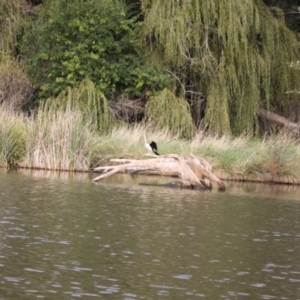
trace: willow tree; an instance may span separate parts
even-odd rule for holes
[[[193,123],[191,116],[189,107],[185,99],[177,97],[169,90],[165,88],[162,92],[155,96],[150,97],[147,103],[145,110],[145,119],[146,123],[150,124],[155,128],[162,130],[166,130],[175,136],[176,135],[181,138],[186,138],[190,139],[194,136],[196,129]]]
[[[141,7],[145,16],[142,36],[148,52],[149,62],[171,74],[176,82],[173,92],[185,97],[191,104],[199,120],[201,115],[205,115],[202,121],[211,131],[220,133],[229,132],[236,134],[244,132],[254,132],[257,127],[257,107],[261,105],[283,114],[290,114],[290,108],[296,105],[297,95],[285,92],[290,90],[294,90],[299,83],[299,79],[295,71],[289,67],[291,61],[297,60],[298,47],[295,35],[285,27],[284,19],[273,15],[261,0],[244,0],[240,1],[232,0],[189,0],[141,0]],[[204,100],[206,105],[201,105]]]
[[[0,0],[0,29],[1,27],[0,34],[0,59],[5,56],[10,55],[15,52],[18,42],[18,38],[25,23],[25,12],[27,7],[26,0],[13,0],[15,1]]]
[[[32,94],[32,86],[24,65],[19,58],[20,38],[27,22],[27,13],[30,8],[26,1],[27,0],[16,0],[12,1],[0,0],[0,103],[3,108],[11,110],[18,110],[30,101]]]
[[[84,79],[79,85],[80,86],[74,88],[68,87],[64,90],[55,98],[48,98],[45,102],[41,104],[43,108],[43,112],[67,111],[67,110],[80,112],[83,116],[85,122],[92,125],[101,133],[106,133],[110,131],[114,125],[118,124],[117,123],[109,106],[108,100],[106,98],[103,93],[98,90],[95,86],[92,81],[88,79]]]

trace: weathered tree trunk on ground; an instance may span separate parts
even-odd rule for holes
[[[285,118],[277,114],[271,112],[261,108],[258,111],[258,115],[262,118],[279,125],[287,128],[291,130],[296,133],[300,133],[300,124],[292,122]]]
[[[169,176],[177,176],[181,179],[176,185],[184,188],[207,189],[212,189],[212,181],[218,185],[218,190],[224,191],[226,188],[224,182],[212,173],[212,168],[210,164],[203,159],[198,159],[192,155],[186,159],[185,159],[178,155],[172,154],[164,155],[150,159],[141,160],[123,159],[111,159],[111,161],[121,163],[121,165],[98,167],[93,170],[96,171],[100,171],[104,173],[96,177],[92,180],[95,182],[119,172],[125,172],[131,174],[139,172],[149,172]]]

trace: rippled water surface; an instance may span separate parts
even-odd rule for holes
[[[119,175],[95,185],[87,175],[54,174],[42,172],[27,173],[19,171],[0,174],[0,299],[22,300],[27,299],[88,299],[99,298],[126,299],[300,299],[300,189],[295,187],[256,185],[237,186],[228,182],[226,193],[189,191],[137,185],[142,177],[129,178]]]

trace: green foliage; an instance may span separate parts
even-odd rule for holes
[[[78,87],[71,88],[69,87],[63,91],[55,98],[48,98],[45,102],[43,106],[44,111],[54,112],[53,113],[60,110],[65,111],[69,110],[72,111],[77,111],[82,113],[84,120],[92,126],[101,133],[105,133],[109,132],[116,122],[110,109],[108,102],[103,93],[98,91],[95,87],[92,81],[85,79],[80,83]]]
[[[271,11],[274,15],[276,17],[282,16],[284,19],[288,27],[292,30],[299,33],[300,31],[300,17],[299,4],[299,0],[289,0],[285,1],[279,0],[263,0],[270,8]]]
[[[294,94],[286,94],[286,91],[293,90],[299,85],[299,76],[294,69],[289,68],[289,63],[298,59],[298,46],[295,34],[288,29],[282,19],[274,17],[262,0],[243,1],[227,0],[202,0],[180,1],[158,0],[142,0],[142,7],[145,14],[145,21],[142,31],[146,49],[150,61],[173,74],[176,85],[173,91],[179,92],[192,103],[199,102],[206,98],[206,104],[198,114],[205,114],[204,123],[212,132],[240,134],[246,132],[255,133],[257,126],[257,109],[260,104],[270,108],[274,111],[287,116],[295,109],[299,102],[299,97]],[[205,96],[199,98],[200,93]]]
[[[226,84],[225,80],[223,76],[216,76],[209,87],[208,92],[208,97],[207,101],[208,103],[206,111],[206,120],[219,120],[216,122],[212,122],[206,121],[210,127],[210,131],[220,135],[223,133],[230,133],[231,130],[229,116],[229,96],[226,89]]]
[[[180,138],[192,138],[195,133],[195,127],[192,120],[190,112],[189,107],[185,99],[177,97],[169,90],[165,88],[163,91],[156,96],[151,97],[148,101],[146,107],[145,116],[146,114],[146,121],[152,125],[159,130],[165,130],[169,131],[172,135],[176,135]]]
[[[0,34],[0,60],[8,55],[14,55],[15,53],[18,42],[18,37],[25,23],[25,16],[24,11],[26,8],[26,0],[16,0],[10,1],[4,0],[0,0],[0,29],[1,27]]]
[[[295,69],[299,71],[300,71],[300,61],[298,60],[299,61],[292,62],[290,65],[290,67]]]
[[[94,83],[96,88],[112,99],[124,92],[136,96],[143,94],[151,88],[161,84],[162,78],[151,69],[143,66],[140,44],[135,31],[139,24],[134,17],[128,16],[128,8],[119,1],[76,0],[72,1],[64,0],[47,0],[38,21],[34,23],[32,28],[26,32],[23,50],[35,87],[40,89],[39,96],[45,98],[56,96],[67,87],[74,87],[85,78],[90,78]]]
[[[299,70],[300,72],[300,62],[298,59],[297,61],[291,62],[290,65],[291,68],[298,71],[299,76],[300,78]],[[291,93],[300,94],[300,83],[299,81],[298,89],[294,89],[293,91],[286,91],[286,93]]]
[[[2,104],[2,108],[4,108],[7,110],[19,110],[25,106],[31,98],[32,92],[32,88],[30,80],[28,75],[25,70],[23,62],[18,62],[12,59],[7,57],[6,59],[3,58],[0,64],[0,103]]]

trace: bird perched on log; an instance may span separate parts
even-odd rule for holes
[[[144,138],[145,146],[149,153],[153,153],[157,155],[161,155],[158,152],[158,150],[156,142],[152,141],[149,145],[149,143],[147,143],[146,137],[144,132]]]

